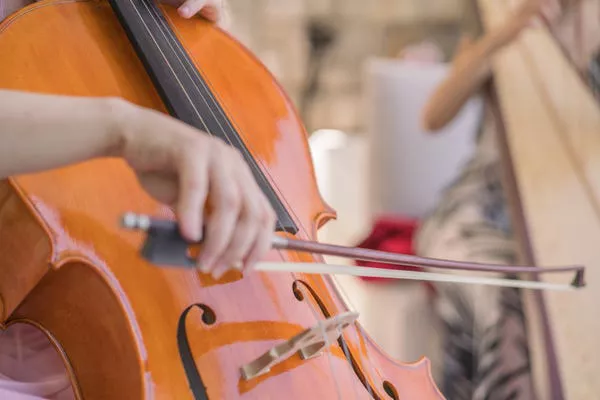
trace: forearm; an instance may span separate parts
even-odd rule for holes
[[[99,157],[114,155],[119,147],[119,135],[116,122],[121,102],[110,99],[88,98],[37,94],[4,90],[0,90],[0,178],[55,168],[77,163]]]
[[[540,5],[539,0],[526,0],[512,18],[503,25],[495,29],[477,42],[461,48],[454,61],[449,75],[433,94],[426,105],[423,115],[423,129],[434,131],[442,128],[453,120],[473,94],[481,88],[484,83],[492,77],[491,62],[491,57],[499,50],[515,39],[526,26],[539,9]]]
[[[491,68],[488,60],[474,58],[456,68],[453,68],[448,77],[434,92],[425,106],[423,113],[423,128],[429,131],[436,131],[441,129],[454,119],[461,110],[465,104],[474,94],[491,76]]]

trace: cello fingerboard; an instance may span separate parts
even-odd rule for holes
[[[294,234],[298,232],[298,227],[248,149],[216,98],[177,38],[162,12],[153,0],[111,0],[109,1],[128,37],[166,107],[172,116],[196,128],[219,138],[239,150],[248,164],[257,182],[271,203],[278,216],[277,231],[284,231]]]

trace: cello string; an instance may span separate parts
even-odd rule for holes
[[[151,7],[155,21],[160,25],[159,29],[178,59],[199,95],[208,107],[216,122],[229,143],[233,145],[232,140],[224,129],[210,104],[206,100],[196,82],[193,81],[192,75],[197,78],[200,85],[204,88],[217,111],[216,112],[221,115],[225,124],[234,132],[242,132],[236,125],[235,122],[230,120],[224,113],[223,106],[219,103],[210,89],[207,82],[202,79],[197,67],[192,63],[186,52],[171,30],[164,20],[155,15],[158,11],[155,7]],[[303,233],[308,237],[308,231],[302,224],[300,219],[291,206],[289,202],[283,194],[267,168],[262,161],[254,158],[248,149],[245,148],[245,144],[238,135],[233,135],[236,142],[241,145],[242,151],[263,167],[262,169],[258,169],[259,175],[264,184],[269,185],[276,191],[279,196],[279,200],[287,206],[286,209],[295,218],[295,222],[299,225]],[[190,70],[184,65],[184,61],[190,67],[192,74],[190,76]],[[272,183],[267,180],[267,176],[272,179]],[[250,165],[250,169],[259,167]],[[171,28],[176,29],[175,25]],[[284,228],[280,225],[279,228]]]
[[[338,400],[342,400],[340,386],[336,377],[336,370],[333,364],[333,358],[329,350],[331,343],[325,330],[324,324],[322,323],[317,311],[314,306],[310,306],[308,307],[313,314],[313,316],[317,322],[317,326],[318,326],[324,340],[326,349],[325,351],[328,355],[327,359],[332,375],[334,378],[333,380],[335,384],[338,398]],[[310,300],[307,301],[310,303]],[[355,392],[356,395],[356,389]]]
[[[173,38],[173,42],[174,42],[177,48],[179,48],[180,52],[183,53],[183,57],[187,62],[190,66],[195,74],[198,74],[198,72],[190,62],[190,60],[186,57],[185,53],[181,48],[181,46],[179,42],[173,36],[173,34],[168,28],[166,25],[164,30],[160,29],[164,36],[165,35],[165,31],[167,32],[169,36]],[[345,341],[343,341],[344,346],[343,350],[347,358],[350,359],[350,357],[348,349],[346,345]],[[179,61],[181,62],[181,59],[173,47],[172,42],[171,43],[167,37],[165,37],[165,38],[175,53]],[[230,124],[230,122],[224,114],[223,116],[223,111],[217,106],[218,110],[224,118],[226,122]],[[154,19],[160,21],[163,25],[165,24],[164,20],[159,18]],[[367,386],[370,395],[373,396],[370,386]],[[301,221],[299,224],[302,228],[303,232],[307,230],[303,227]],[[196,87],[201,97],[203,97],[202,93],[200,92],[199,88]],[[189,70],[188,70],[184,68],[189,77],[192,78],[189,75]],[[199,79],[200,83],[204,85],[203,79]],[[221,129],[223,129],[222,126],[217,119],[217,123],[218,123]],[[223,132],[226,137],[230,140],[226,133],[227,132]],[[206,90],[210,94],[211,93],[205,85]],[[211,112],[215,118],[216,118],[216,117],[213,112],[211,108]],[[155,9],[154,9],[153,9],[155,13],[159,11]],[[362,361],[362,354],[359,354],[359,355]],[[355,394],[356,396],[356,389],[354,386]],[[205,102],[206,104],[206,99],[202,98]],[[363,362],[363,364],[369,364],[364,362]],[[314,314],[314,312],[316,311],[312,310]],[[213,99],[213,101],[217,101],[215,100]],[[371,361],[370,358],[369,361]]]
[[[222,134],[226,137],[228,142],[233,145],[232,140],[224,129],[217,115],[202,93],[198,84],[194,81],[193,77],[197,78],[198,82],[206,91],[216,111],[223,119],[225,125],[232,129],[235,134],[241,132],[233,121],[231,121],[223,111],[224,106],[219,103],[214,94],[209,87],[209,83],[202,79],[197,66],[194,65],[179,41],[164,19],[160,18],[159,11],[156,7],[150,7],[153,16],[158,25],[161,32],[177,58],[180,64],[192,82],[192,86],[196,89],[200,97],[208,107],[212,115],[219,126]],[[299,219],[268,170],[262,161],[254,158],[251,153],[245,146],[246,145],[239,136],[234,134],[234,140],[241,145],[242,152],[251,157],[256,163],[261,165],[264,168],[258,170],[261,179],[264,183],[273,187],[279,195],[279,199],[288,206],[287,211],[296,218],[297,223]],[[266,176],[272,179],[272,183],[267,180]],[[250,165],[250,169],[258,167]],[[166,19],[169,16],[162,14]],[[303,232],[307,231],[303,226]],[[175,30],[175,26],[171,26]],[[189,70],[186,66],[189,66]]]
[[[154,21],[157,25],[160,31],[176,56],[181,65],[183,66],[185,71],[188,76],[192,81],[193,85],[196,89],[202,99],[208,107],[220,128],[221,128],[223,134],[231,145],[231,140],[223,128],[218,119],[215,115],[212,109],[202,94],[200,90],[189,74],[189,70],[183,64],[179,55],[173,46],[173,41],[179,49],[183,52],[180,47],[180,43],[174,38],[172,33],[168,28],[168,26],[164,26],[164,30],[162,25],[164,25],[164,20],[162,20],[154,13],[158,11],[155,7],[149,7],[146,2],[142,1],[146,8],[149,12]],[[207,127],[207,124],[203,120],[185,88],[182,84],[178,77],[176,78],[181,88],[185,93],[199,119],[200,119],[203,125],[205,126],[207,133],[212,134]],[[174,75],[175,74],[167,59],[154,38],[150,31],[149,33],[152,37],[154,42],[161,52],[166,61]],[[348,353],[348,349],[344,346],[343,350],[349,361],[351,356]],[[306,229],[299,220],[298,222],[302,230],[306,235]],[[228,118],[224,114],[223,116],[226,122],[233,128]],[[216,99],[211,98],[217,106],[217,110],[223,113],[218,106],[218,103],[216,103]],[[366,385],[370,395],[373,397],[370,386]],[[195,73],[198,74],[198,71],[191,65],[190,66]],[[190,64],[190,60],[186,57],[184,52],[184,59]],[[331,354],[328,352],[330,362],[330,366],[332,366],[331,358]],[[171,41],[165,34],[165,30],[171,38]],[[200,82],[204,85],[204,81],[198,76]],[[309,307],[314,314],[317,312],[311,307]],[[205,86],[210,96],[211,91]],[[356,388],[354,384],[353,387],[356,396]],[[297,279],[296,274],[292,273],[295,279]],[[142,21],[148,31],[148,29],[142,18]],[[237,138],[239,142],[243,144],[238,136]],[[362,356],[359,351],[359,356],[362,361]],[[283,257],[279,250],[280,257],[284,258]],[[318,321],[318,317],[314,317]],[[339,386],[338,388],[338,395],[339,393]],[[139,16],[139,10],[135,9],[138,11]],[[284,200],[286,199],[282,196]],[[335,376],[335,370],[334,373]]]
[[[185,52],[181,47],[180,43],[173,34],[170,30],[164,19],[157,16],[155,19],[164,27],[164,30],[160,29],[164,36],[166,32],[172,40],[172,42],[165,35],[165,39],[170,46],[173,51],[181,64],[182,62],[182,57],[187,63],[193,72],[197,77],[199,82],[203,85],[205,85],[203,80],[198,76],[198,72],[196,68],[191,63]],[[222,109],[217,104],[216,107],[218,111],[223,117],[226,122],[235,131],[231,125],[231,123],[227,117],[223,113]],[[343,351],[348,360],[351,358],[347,349],[345,341],[341,341],[344,345]],[[211,108],[211,112],[217,121],[225,136],[228,137],[222,126],[217,118],[214,114],[213,110]],[[317,322],[319,319],[316,314],[316,310],[311,308]],[[356,382],[353,381],[354,384],[353,387],[355,394],[355,398],[358,394],[355,386]],[[193,81],[188,69],[184,68],[189,78]],[[369,385],[367,388],[371,397],[374,397]],[[152,7],[153,14],[156,15],[159,11]],[[196,89],[201,97],[203,97],[202,93],[197,86]],[[204,86],[208,93],[211,94],[211,91],[205,86]],[[333,365],[329,357],[329,364],[331,368]],[[301,225],[303,231],[307,230],[302,226],[302,222],[298,224]],[[178,51],[175,50],[172,43],[174,43]],[[213,100],[216,104],[216,99],[212,99]],[[202,98],[205,102],[206,104],[206,99]],[[338,386],[336,380],[336,386]],[[237,139],[239,140],[239,136]]]
[[[143,19],[139,10],[133,0],[129,0],[136,11],[151,38],[163,57],[181,89],[184,92],[194,111],[204,126],[207,133],[213,135],[207,125],[204,121],[195,104],[188,93],[186,87],[181,82],[155,38],[151,31]],[[159,30],[163,35],[171,47],[172,50],[174,50],[172,43],[166,36],[164,32],[163,26],[159,23],[160,19],[152,12],[153,7],[149,5],[147,1],[153,1],[151,0],[140,0],[149,13]],[[192,80],[193,85],[196,89],[207,106],[208,106],[222,131],[224,137],[226,138],[230,145],[234,145],[231,140],[221,125],[204,97],[197,86]],[[178,56],[178,61],[184,68],[189,77],[187,69],[179,57]],[[280,249],[278,252],[283,259]],[[278,220],[276,224],[280,224]],[[296,276],[292,272],[292,276]]]
[[[149,6],[148,1],[154,1],[152,0],[140,0],[149,13],[158,28],[171,48],[177,56],[177,60],[184,69],[192,82],[192,86],[197,90],[200,97],[206,104],[217,123],[228,143],[233,146],[232,140],[224,129],[204,96],[190,75],[188,70],[174,48],[172,42],[178,42],[169,31],[168,27],[160,23],[161,19],[156,14],[152,12],[153,9],[157,11],[155,7]],[[175,77],[181,89],[185,94],[198,118],[201,120],[207,133],[214,136],[204,121],[195,104],[188,93],[186,88],[181,82],[161,49],[159,45],[143,20],[137,8],[136,9],[140,18],[146,27],[149,35],[153,38],[153,42],[160,51],[163,57],[168,64],[172,73]],[[277,250],[283,261],[284,258],[281,250]],[[211,98],[212,101],[218,106],[216,99]],[[283,228],[278,220],[276,223],[280,228]],[[190,65],[193,71],[197,72],[193,65]],[[130,0],[131,4],[136,7],[133,0]],[[297,279],[294,272],[292,276]],[[167,35],[167,33],[171,37],[171,41]],[[240,144],[245,144],[240,140]],[[208,93],[212,92],[207,89]],[[201,78],[199,82],[203,82]]]
[[[197,91],[199,96],[207,106],[218,125],[223,135],[229,144],[233,147],[233,142],[221,124],[218,117],[215,114],[211,106],[190,74],[189,70],[184,63],[185,60],[192,70],[192,72],[208,93],[210,99],[218,110],[223,116],[226,123],[235,131],[239,131],[232,126],[230,121],[223,113],[219,106],[218,102],[214,97],[211,90],[207,87],[196,68],[191,62],[182,48],[180,43],[163,20],[155,13],[159,11],[154,7],[149,6],[146,2],[151,0],[141,0],[146,7],[160,31],[176,56],[177,60],[191,80],[193,88]],[[193,101],[178,78],[177,80],[179,85],[186,95],[196,114],[203,124],[207,133],[213,135],[207,127]],[[245,148],[245,144],[239,137],[234,135],[244,152],[258,163],[262,162],[253,158],[251,153]],[[300,220],[291,207],[288,207],[288,211],[294,216],[302,232],[306,234],[306,229],[302,224]],[[275,183],[271,186],[278,192],[279,198],[289,206],[289,204]],[[270,183],[263,174],[259,174],[265,184],[270,185]],[[183,55],[183,61],[178,53],[175,49],[176,46]],[[283,227],[278,220],[276,225],[283,230]],[[269,174],[268,170],[265,167],[265,173]],[[155,44],[159,47],[158,43],[154,40]],[[172,68],[171,72],[176,75]],[[254,168],[250,164],[249,168]]]
[[[152,40],[156,46],[162,57],[165,61],[170,70],[177,81],[178,84],[182,89],[186,97],[192,105],[202,124],[208,133],[208,128],[201,116],[196,109],[194,104],[188,93],[185,89],[170,63],[168,59],[157,42],[154,36],[144,20],[139,10],[133,0],[129,0],[139,17],[141,21]],[[145,0],[141,2],[145,4]]]
[[[184,68],[188,76],[192,81],[192,86],[197,90],[199,95],[208,107],[220,128],[224,137],[225,137],[228,143],[233,147],[233,142],[222,126],[206,99],[202,94],[199,87],[198,87],[189,74],[189,72],[175,51],[171,42],[167,37],[161,24],[160,23],[160,19],[151,10],[155,7],[150,7],[147,2],[152,0],[140,0],[150,14],[159,30],[163,35],[171,48],[175,53],[179,62]],[[167,64],[171,72],[192,107],[195,113],[201,122],[207,134],[214,136],[208,127],[186,89],[175,72],[168,59],[160,47],[154,36],[143,19],[133,0],[129,0],[131,4],[132,4],[150,36]],[[297,221],[303,232],[306,232],[300,221]],[[243,145],[244,144],[238,136],[238,142]],[[278,220],[277,222],[278,227],[283,228]],[[216,99],[212,98],[211,99],[218,106]],[[212,92],[207,88],[209,94]],[[168,29],[165,30],[171,35]],[[192,65],[192,70],[196,70]],[[269,181],[264,183],[269,184]],[[290,211],[293,213],[293,210],[287,210]],[[175,42],[179,42],[176,39]],[[250,168],[253,167],[249,165]]]
[[[191,65],[190,61],[181,48],[181,44],[176,39],[173,34],[168,28],[165,23],[165,21],[155,14],[159,11],[155,8],[152,8],[152,12],[155,17],[155,20],[160,22],[160,23],[164,29],[161,29],[161,32],[169,44],[176,55],[180,63],[182,63],[182,58],[184,59],[196,74],[198,73],[196,69],[193,65]],[[217,121],[219,127],[223,130],[223,134],[229,139],[226,133],[211,109],[211,112]],[[217,105],[217,109],[223,116],[226,122],[229,123],[229,121]],[[189,74],[189,69],[184,68],[189,78],[193,81],[193,80]],[[345,348],[344,351],[346,353],[346,357],[350,358],[347,348]],[[173,47],[172,43],[175,43],[175,47],[177,47],[180,52],[175,51]],[[197,86],[196,89],[201,97],[203,97],[202,93]],[[166,38],[165,31],[173,41],[171,42],[167,36]],[[204,85],[202,78],[198,80]],[[179,57],[181,53],[183,53],[183,57]],[[205,87],[210,95],[211,92]],[[314,315],[316,310],[312,309]],[[302,226],[303,231],[307,230]],[[205,102],[206,104],[206,99],[202,98]],[[216,98],[212,100],[216,102]]]
[[[153,41],[163,57],[181,88],[189,101],[198,117],[204,126],[207,133],[212,134],[209,130],[206,124],[202,118],[186,89],[177,76],[164,53],[158,44],[152,33],[146,24],[135,4],[130,0],[137,13]],[[146,1],[142,0],[142,2],[158,27],[159,30],[163,35],[176,55],[180,63],[190,78],[189,72],[179,57],[170,40],[166,37],[165,32],[160,23],[161,19],[156,16],[152,11],[153,7],[149,7]],[[231,140],[221,125],[218,118],[214,114],[208,103],[193,80],[192,81],[194,86],[198,91],[202,99],[209,108],[222,131],[223,134],[231,146]],[[322,325],[317,315],[312,303],[309,307],[318,323],[319,323],[324,335],[324,339],[329,342]],[[333,367],[331,352],[327,351],[330,366],[334,377],[335,377],[335,370]],[[338,392],[338,396],[341,400],[339,385],[335,378],[336,386]],[[300,222],[299,224],[305,233],[305,229]],[[297,281],[296,273],[291,274]],[[281,250],[277,250],[282,258]],[[171,35],[172,35],[167,28],[166,30]],[[211,93],[209,89],[208,91],[209,95]],[[354,389],[356,393],[356,389],[353,384]],[[174,40],[177,44],[178,40]],[[201,78],[199,82],[203,82]],[[229,122],[227,118],[224,119]],[[187,57],[183,58],[187,60]],[[241,139],[237,139],[241,142]],[[212,100],[216,102],[215,99]]]
[[[368,363],[364,362],[362,353],[360,348],[361,336],[359,331],[359,327],[356,323],[352,323],[353,328],[356,332],[357,342],[357,350],[361,364],[370,369],[370,375],[372,380],[376,376],[381,376],[374,367],[367,348],[365,346],[365,351]],[[332,282],[335,286],[335,289],[341,292],[343,298],[348,307],[354,311],[356,311],[356,306],[350,302],[350,298],[342,286],[335,281],[335,275],[330,275]],[[365,373],[364,378],[366,382],[365,386],[369,394],[374,398],[376,398],[372,392],[371,383]],[[341,340],[343,353],[350,359],[350,353],[345,340]],[[353,270],[357,267],[348,267]],[[326,264],[324,265],[328,266],[331,264]]]
[[[198,111],[194,103],[191,99],[186,89],[182,84],[170,63],[168,58],[165,55],[161,48],[158,44],[152,32],[144,20],[139,10],[133,0],[129,0],[134,9],[138,15],[140,20],[146,29],[147,32],[150,37],[163,58],[186,97],[189,101],[197,116],[204,127],[206,132],[210,134],[210,132],[207,125]],[[149,12],[149,8],[150,9],[144,0],[141,1],[146,7]],[[231,354],[233,351],[233,349],[226,349]]]

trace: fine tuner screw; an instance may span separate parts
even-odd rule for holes
[[[123,214],[121,221],[121,226],[127,229],[133,230],[137,230],[148,231],[151,226],[151,221],[150,217],[146,215],[138,214],[131,212]]]

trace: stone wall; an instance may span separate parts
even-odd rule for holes
[[[475,16],[472,0],[228,0],[233,23],[231,31],[262,60],[283,85],[298,108],[304,111],[303,118],[309,132],[322,128],[340,129],[350,133],[363,131],[363,117],[361,103],[363,64],[369,57],[395,55],[403,46],[428,38],[433,38],[442,46],[446,56],[450,56],[461,30],[473,31]],[[306,110],[302,105],[303,92],[309,71],[311,50],[307,29],[311,23],[325,24],[327,28],[335,32],[332,44],[324,54],[320,75],[320,86]]]

